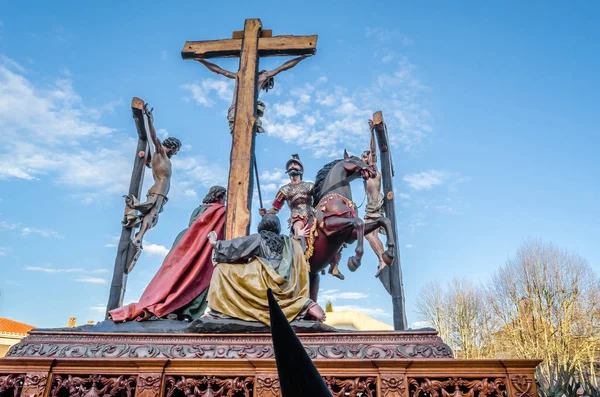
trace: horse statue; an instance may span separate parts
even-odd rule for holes
[[[313,196],[314,216],[309,232],[306,238],[307,242],[306,256],[310,265],[310,298],[317,302],[320,278],[319,273],[326,267],[339,252],[344,244],[357,242],[354,256],[348,258],[348,266],[351,271],[355,271],[360,265],[364,250],[364,235],[383,227],[386,233],[386,243],[387,249],[383,255],[383,261],[389,265],[393,262],[395,246],[393,232],[390,220],[384,217],[372,222],[365,223],[362,219],[357,216],[357,209],[352,200],[350,182],[360,177],[366,180],[375,177],[376,170],[357,157],[351,156],[344,150],[344,158],[333,161],[327,164],[317,173]]]

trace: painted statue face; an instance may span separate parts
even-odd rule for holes
[[[288,169],[288,171],[293,169],[298,170],[302,170],[302,168],[299,164],[295,163],[291,163]]]
[[[361,160],[366,163],[368,163],[369,157],[366,153],[363,153],[361,157]]]

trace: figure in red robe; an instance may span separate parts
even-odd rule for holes
[[[162,318],[174,313],[180,319],[188,321],[202,316],[207,306],[208,289],[213,272],[212,253],[212,247],[209,243],[207,237],[211,231],[215,231],[219,239],[223,239],[225,223],[225,188],[218,186],[212,186],[202,203],[192,214],[189,228],[181,232],[177,237],[171,250],[158,271],[142,295],[138,303],[133,303],[109,312],[110,319],[116,322],[147,320],[154,317]]]

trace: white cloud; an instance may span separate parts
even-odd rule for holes
[[[364,299],[369,297],[369,295],[364,293],[358,292],[342,292],[338,290],[328,290],[330,291],[325,291],[320,294],[319,299],[323,301],[331,301],[333,302],[339,299],[350,299],[348,300]]]
[[[22,283],[17,282],[8,280],[4,282],[6,283],[5,284],[9,285],[20,286],[24,286],[24,284]]]
[[[164,246],[161,245],[144,242],[143,243],[143,251],[150,255],[156,256],[164,258],[169,253],[169,249],[168,249]]]
[[[405,247],[408,249],[410,249],[414,246],[411,244],[406,244]]]
[[[298,110],[294,107],[294,103],[290,100],[282,104],[276,103],[274,106],[275,117],[281,116],[282,117],[289,118],[297,115],[298,114]]]
[[[429,322],[425,321],[415,321],[417,322],[413,322],[410,326],[410,328],[415,329],[425,328],[428,327],[432,327],[432,326]]]
[[[207,107],[212,107],[215,103],[212,97],[214,93],[220,99],[226,101],[231,101],[233,98],[233,91],[234,85],[233,80],[224,78],[222,79],[217,79],[209,78],[199,82],[189,83],[181,85],[182,89],[189,91],[189,95],[183,98],[188,101],[193,100],[198,104]]]
[[[439,170],[432,170],[428,171],[405,175],[402,179],[407,182],[410,188],[418,191],[431,189],[432,187],[444,184],[451,176],[448,172]]]
[[[94,284],[107,284],[106,280],[102,278],[90,277],[82,276],[75,279],[74,280],[74,281],[83,283]]]
[[[9,223],[5,221],[0,221],[0,229],[8,230],[13,231],[17,231],[23,236],[27,236],[32,234],[36,234],[45,237],[49,237],[62,238],[64,237],[54,230],[48,229],[42,229],[34,227],[25,226],[19,223]]]
[[[285,172],[283,169],[279,168],[274,168],[276,169],[263,171],[261,175],[260,176],[260,180],[262,184],[263,180],[265,182],[277,182],[282,180],[285,176]]]
[[[351,305],[333,305],[333,312],[344,311],[355,311],[371,317],[391,317],[391,313],[388,312],[381,308],[375,307],[367,307]]]
[[[106,311],[106,305],[100,304],[96,304],[98,305],[89,306],[88,309],[89,310],[93,312],[98,313],[104,314]]]
[[[0,256],[6,256],[10,250],[8,247],[4,247],[0,246]]]
[[[100,274],[107,273],[110,271],[106,269],[101,269],[89,270],[81,268],[54,268],[50,267],[30,266],[25,266],[23,270],[30,271],[37,271],[47,273],[79,273]]]

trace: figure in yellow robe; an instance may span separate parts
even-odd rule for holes
[[[208,294],[209,317],[227,317],[250,321],[258,321],[267,325],[270,323],[267,290],[271,289],[286,317],[290,321],[307,317],[322,322],[325,317],[323,310],[309,298],[309,265],[304,256],[303,246],[297,240],[280,234],[280,222],[276,215],[266,214],[259,225],[257,234],[228,240],[216,241],[215,236],[209,238],[214,246],[213,253],[213,261],[215,265]]]

